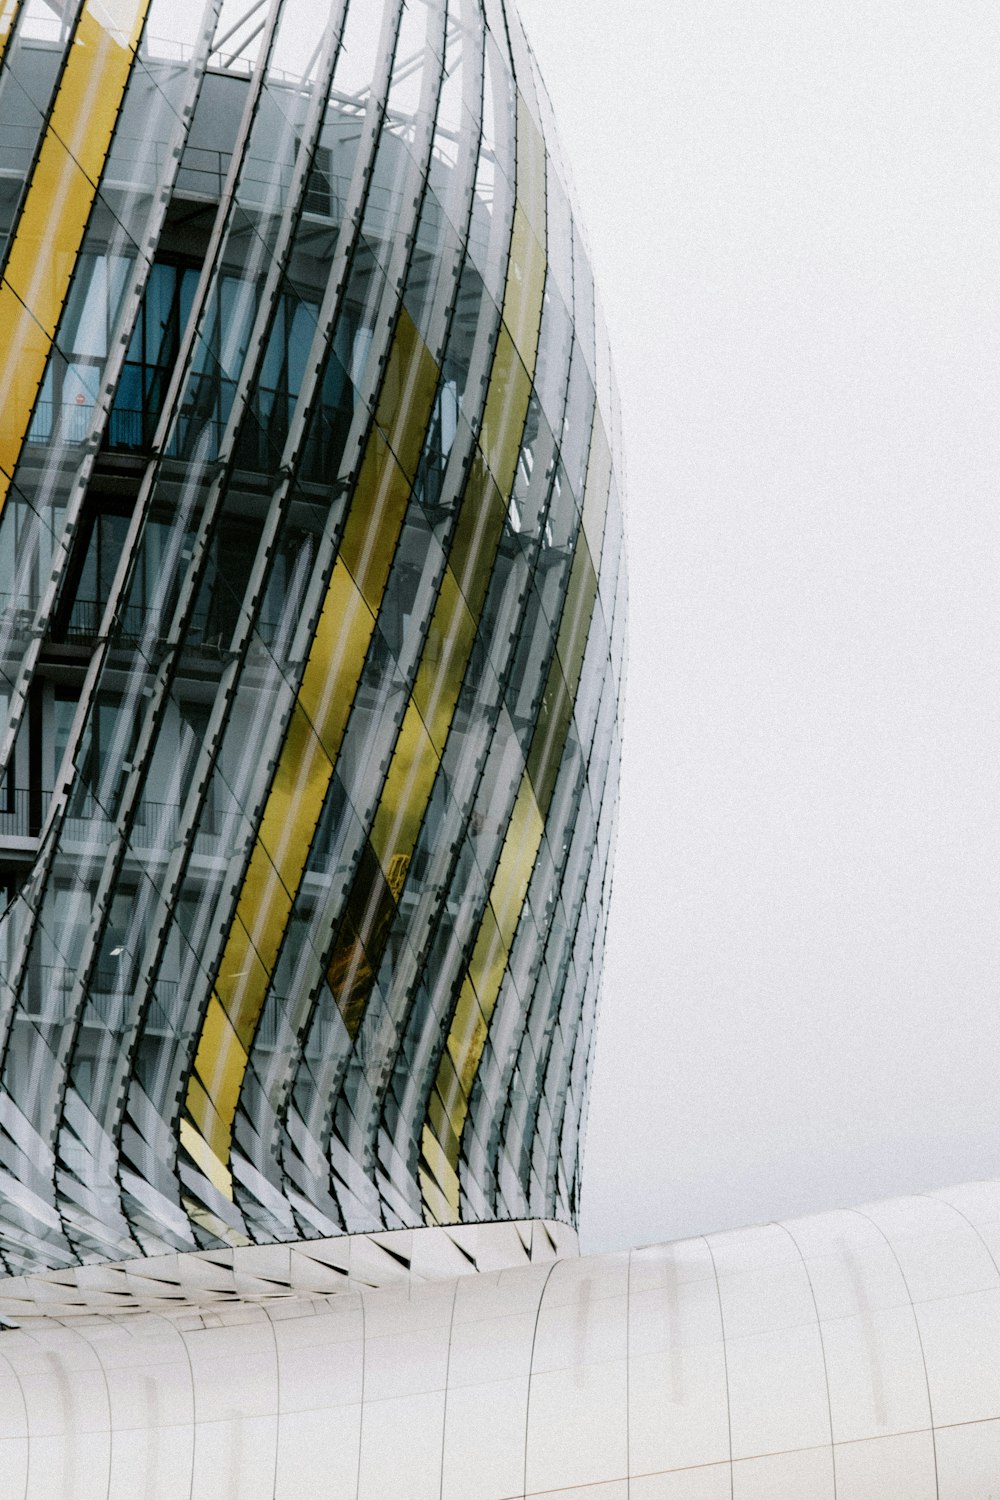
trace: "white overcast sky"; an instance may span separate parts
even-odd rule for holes
[[[631,662],[617,881],[590,1115],[583,1209],[584,1248],[604,1249],[770,1219],[1000,1173],[998,1081],[1000,1010],[1000,580],[1000,339],[1000,14],[993,0],[521,0],[521,10],[547,80],[588,228],[623,392],[630,486]]]

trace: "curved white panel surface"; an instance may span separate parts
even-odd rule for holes
[[[1000,1485],[1000,1183],[990,1183],[616,1255],[562,1260],[326,1296],[257,1294],[229,1304],[172,1311],[34,1316],[25,1299],[20,1327],[0,1334],[0,1496],[7,1497],[352,1497],[357,1500],[502,1500],[541,1495],[560,1500],[986,1500]]]

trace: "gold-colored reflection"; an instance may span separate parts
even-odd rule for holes
[[[546,265],[545,250],[530,225],[528,217],[519,202],[515,210],[507,288],[504,301],[503,316],[513,342],[525,365],[533,372],[538,342]]]
[[[543,241],[546,233],[546,181],[545,174],[546,158],[543,140],[524,98],[519,92],[517,98],[516,126],[517,132],[517,154],[516,173],[517,197],[537,237]]]
[[[109,12],[96,0],[88,0],[80,17],[15,232],[0,290],[0,388],[5,394],[0,410],[0,509],[4,503],[21,450],[122,103],[149,0],[118,0],[114,11],[115,27],[109,25]]]
[[[186,1095],[182,1142],[209,1180],[227,1197],[233,1196],[229,1164],[232,1128],[252,1043],[346,728],[351,705],[375,627],[437,388],[438,368],[404,310],[391,347],[374,426],[367,442],[338,554],[220,964],[214,992],[204,1017]]]
[[[423,1127],[421,1181],[427,1223],[454,1222],[460,1214],[459,1148],[474,1084],[541,841],[569,729],[597,594],[597,579],[587,532],[601,544],[610,484],[610,461],[606,440],[594,442],[597,432],[595,423],[585,494],[583,525],[577,541],[556,645],[545,686],[541,707],[488,900],[452,1021]]]
[[[252,1243],[247,1236],[234,1229],[221,1218],[187,1195],[182,1195],[182,1204],[190,1220],[210,1235],[234,1247],[242,1247]]]
[[[429,1223],[452,1222],[459,1216],[459,1187],[458,1168],[461,1137],[468,1111],[468,1106],[500,988],[544,828],[544,820],[526,771],[522,776],[497,869],[435,1081],[422,1134],[422,1154],[431,1172],[420,1171],[426,1218]]]
[[[508,499],[513,485],[520,440],[531,391],[531,380],[505,327],[500,328],[479,438],[480,447],[502,496]]]

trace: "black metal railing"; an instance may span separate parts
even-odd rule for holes
[[[8,788],[0,786],[0,840],[28,838],[37,836],[37,829],[33,827],[38,811],[37,804],[38,800],[37,793],[33,807],[30,791],[26,788]],[[42,792],[42,797],[49,795]]]

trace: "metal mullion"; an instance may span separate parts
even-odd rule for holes
[[[134,563],[137,542],[151,497],[158,466],[155,462],[147,469],[101,627],[102,641],[91,661],[66,754],[72,759],[78,752],[87,717],[95,699],[99,677],[110,648],[110,625]],[[183,387],[187,361],[193,348],[195,320],[200,316],[199,295],[203,307],[207,294],[213,255],[217,255],[222,241],[223,226],[217,219],[189,323],[188,332],[168,394],[168,400],[160,419],[157,436],[161,445],[169,424],[173,405]],[[64,787],[53,798],[40,843],[41,858],[33,871],[33,884],[40,888],[39,900],[46,885],[58,842],[58,832],[69,801]],[[226,185],[231,189],[237,178],[248,143],[251,124],[249,106],[254,96],[252,88]],[[34,924],[30,923],[22,937],[20,960],[15,960],[14,968],[23,971],[27,964]],[[280,10],[280,0],[273,0],[270,43]],[[6,1040],[5,1036],[0,1067],[6,1067]],[[262,71],[258,76],[256,94],[260,92],[264,77]]]
[[[594,790],[591,785],[591,765],[601,726],[601,708],[608,693],[612,698],[616,694],[606,672],[600,698],[595,706],[594,716],[588,730],[585,741],[580,738],[580,749],[583,755],[582,772],[582,784],[580,784],[579,799],[586,795],[591,801],[591,810],[594,817],[594,846],[588,864],[588,873],[580,886],[580,896],[575,915],[571,912],[567,914],[570,919],[570,926],[577,929],[585,900],[592,866],[592,860],[599,847],[597,833],[603,806],[603,797],[607,789],[607,781],[601,789],[601,804],[594,808]],[[567,853],[562,860],[562,873],[559,882],[559,900],[562,900],[562,884],[571,850],[567,848]],[[603,646],[598,646],[598,653],[606,661],[606,653]],[[594,652],[588,652],[593,667]],[[595,614],[591,619],[591,630],[594,623]],[[588,639],[588,646],[591,645],[592,639]],[[577,735],[579,735],[579,724],[577,724]],[[582,671],[587,666],[584,661]]]
[[[466,970],[488,906],[493,880],[524,775],[523,771],[513,785],[502,824],[495,837],[489,864],[484,867],[478,853],[472,852],[481,883],[481,896],[477,897],[478,917],[473,917],[461,949],[452,955],[454,969],[453,990]],[[463,807],[456,803],[456,815],[462,821],[447,883],[450,891],[459,864],[461,847],[466,841],[469,820],[475,812],[491,761],[488,753],[474,785]],[[436,1038],[431,1050],[439,1062],[429,1063],[416,1088],[424,1102],[415,1106],[414,1113],[406,1128],[411,1132],[417,1116],[426,1118],[429,1097],[433,1091],[446,1032],[442,1032],[445,1017],[439,1016],[433,1028]],[[497,727],[505,713],[505,691],[516,653],[518,631],[511,643],[503,671],[497,675],[491,665],[488,672],[497,681],[496,701],[490,713],[490,749],[496,742]],[[440,926],[449,920],[443,911],[426,935],[420,967],[415,980],[408,1009],[411,1014],[418,988],[426,982],[430,958]],[[529,569],[527,587],[531,587],[534,564]],[[451,780],[452,772],[446,765],[441,772]],[[430,1027],[431,1021],[427,1018],[423,1029]],[[517,757],[524,759],[519,747]],[[540,542],[533,549],[537,555]]]
[[[227,1198],[232,1191],[228,1162],[231,1149],[231,1126],[256,1029],[296,893],[303,878],[306,856],[351,708],[341,689],[349,690],[364,665],[408,497],[408,475],[388,452],[379,459],[381,436],[373,426],[362,464],[375,484],[376,498],[371,517],[356,506],[349,512],[317,639],[318,646],[311,651],[277,762],[222,957],[216,961],[228,975],[225,989],[217,982],[208,1006],[217,1012],[215,1026],[225,1013],[239,1040],[240,1063],[229,1040],[225,1044],[232,1057],[224,1113],[219,1108],[218,1144],[212,1144],[200,1122],[202,1084],[189,1079],[188,1112],[192,1117],[189,1152],[198,1161],[207,1150],[213,1155],[208,1174],[225,1183]],[[392,357],[408,379],[416,377],[421,358],[425,364],[420,378],[436,387],[437,371],[419,338],[413,338],[413,353],[407,352],[410,335],[394,339]],[[372,542],[372,517],[381,515],[384,524],[373,557],[361,576],[369,579],[374,596],[369,600],[344,563],[344,548],[361,544],[366,551]],[[207,1015],[198,1039],[196,1071],[207,1087],[216,1042],[209,1039]],[[347,636],[336,625],[342,607],[353,623]],[[302,821],[300,842],[289,843],[289,830]],[[423,428],[422,404],[412,418]],[[332,629],[338,641],[331,660],[326,654],[333,646]],[[340,681],[340,689],[330,699],[330,684]],[[429,414],[433,393],[423,396]],[[247,982],[230,982],[234,972]]]
[[[565,1155],[568,1137],[575,1131],[577,1160],[574,1166],[574,1179],[567,1182],[568,1198],[572,1192],[586,1125],[587,1087],[602,991],[602,979],[595,957],[602,955],[607,924],[596,928],[589,946],[583,999],[572,1035],[568,1038],[554,1098],[559,1108],[554,1112],[551,1145],[547,1155],[547,1175],[544,1185],[546,1201],[556,1208],[560,1168],[568,1166]],[[582,1082],[579,1113],[569,1109],[569,1096],[575,1075],[579,1072]],[[579,1210],[569,1201],[568,1205],[575,1227]],[[592,999],[587,995],[592,986]]]
[[[247,595],[258,602],[266,585],[271,555],[289,506],[294,496],[294,486],[289,477],[290,464],[283,462],[281,468],[282,478],[272,497],[253,569],[248,580],[240,610],[240,618],[233,640],[238,643],[234,649],[234,668],[242,668],[253,635],[255,612],[245,606]],[[221,684],[216,696],[217,705],[213,712],[214,727],[210,724],[201,754],[199,782],[207,779],[231,700],[237,689],[235,683],[224,693]],[[316,115],[315,132],[311,123],[307,125],[303,139],[303,148],[311,162],[312,149],[309,143],[317,138],[326,104],[321,83],[317,89],[312,113]],[[329,34],[330,68],[335,61],[346,12],[346,0],[341,0],[340,21]],[[195,838],[197,818],[201,810],[199,804],[188,818],[188,825],[178,843],[187,843]],[[287,269],[287,257],[282,265],[279,281],[274,290],[275,300],[281,295],[281,284]],[[170,889],[184,875],[181,868],[167,883]],[[301,179],[300,189],[304,187],[309,168],[308,163]],[[320,78],[324,78],[329,70],[321,63]],[[288,257],[293,253],[295,243],[288,242]],[[294,201],[301,202],[301,192],[292,193]],[[189,849],[182,856],[186,860]]]
[[[369,1122],[369,1143],[374,1150],[374,1143],[380,1127],[380,1121],[381,1109],[377,1115],[373,1113]],[[415,972],[418,976],[425,965],[426,955],[420,957],[418,951],[410,947],[415,963]],[[421,828],[433,796],[433,787],[429,792],[423,814],[421,818]],[[422,952],[433,935],[433,928],[429,928],[421,947]],[[384,1003],[391,1012],[390,1001],[391,991],[389,996],[384,996]],[[498,690],[497,701],[497,707],[498,713],[502,700],[502,694]],[[410,934],[404,930],[402,936],[409,943]],[[479,619],[478,635],[482,625],[481,615]],[[419,831],[417,837],[414,841],[415,847],[419,840]],[[457,712],[458,703],[456,699],[455,708]],[[409,1011],[409,1004],[404,1009]],[[442,763],[439,758],[438,767]],[[445,775],[449,774],[445,771]]]
[[[287,1127],[284,1119],[300,1069],[311,1067],[304,1059],[304,1049],[309,1045],[309,1031],[318,1014],[318,1007],[331,950],[335,945],[339,928],[340,912],[338,907],[338,917],[332,918],[326,910],[319,918],[312,919],[314,928],[318,922],[328,935],[322,942],[321,950],[316,947],[316,935],[310,936],[309,941],[315,960],[317,975],[311,987],[312,997],[309,1004],[301,1050],[283,1087],[285,1103],[280,1112],[279,1127],[282,1137]],[[330,1114],[319,1102],[317,1108],[322,1111],[326,1124],[317,1120],[316,1125],[324,1140],[333,1124]],[[339,1071],[342,1060],[329,1058],[328,1070],[335,1068]],[[457,467],[457,444],[449,461],[450,467]],[[361,839],[355,857],[360,856],[365,840]],[[328,1091],[325,1086],[317,1091],[317,1098]],[[331,1075],[329,1085],[330,1091],[335,1088]],[[303,1121],[305,1129],[311,1129],[309,1121]]]
[[[501,863],[513,825],[512,819],[517,816],[517,810],[522,804],[522,793],[525,789],[526,773],[524,771],[518,785],[514,791],[504,820],[505,824],[505,830],[502,836],[498,834],[490,870],[484,871],[484,900],[481,908],[480,917],[474,927],[474,936],[469,935],[468,951],[460,966],[465,972],[465,981],[463,981],[462,992],[465,996],[466,988],[471,982],[471,976],[469,970],[475,951],[475,946],[483,935],[487,912],[492,912],[493,891],[495,893],[495,883],[501,869]],[[430,1122],[430,1111],[433,1105],[433,1098],[438,1090],[438,1086],[442,1079],[442,1070],[448,1071],[450,1064],[445,1069],[445,1056],[450,1050],[448,1046],[459,1009],[463,1003],[460,997],[450,1008],[451,1019],[444,1031],[444,1045],[435,1050],[439,1062],[429,1070],[424,1081],[427,1091],[424,1097],[423,1115],[424,1123],[421,1138],[425,1146],[431,1143],[438,1149],[438,1140]],[[421,1168],[421,1178],[424,1182],[424,1205],[426,1205],[426,1198],[427,1188],[433,1187],[433,1191],[438,1191],[439,1185],[435,1178],[429,1179]],[[540,546],[531,569],[531,580],[529,580],[529,588],[531,588],[540,553]],[[511,652],[504,675],[510,672],[514,659],[514,651]],[[465,1002],[466,1008],[474,995],[474,989],[470,989],[466,997]],[[564,386],[564,412],[568,389],[568,374]],[[552,652],[555,652],[555,641],[556,631],[549,631],[552,636]],[[498,713],[502,702],[502,695],[500,704],[498,702]],[[445,1113],[448,1109],[447,1102],[445,1104]],[[540,610],[540,614],[544,616],[544,611]],[[519,123],[519,139],[521,132]],[[553,466],[553,474],[555,474],[555,466]],[[530,802],[525,802],[527,808]],[[456,973],[456,983],[459,976]],[[475,1002],[478,1006],[478,997]],[[513,935],[510,940],[513,942]],[[426,959],[423,964],[426,966]],[[486,1023],[489,1025],[489,1018]]]
[[[274,495],[282,503],[271,510],[272,539],[287,504],[295,497],[291,470],[306,434],[324,371],[328,344],[339,315],[339,304],[353,254],[365,200],[370,186],[373,148],[379,132],[379,95],[384,96],[384,85],[373,93],[374,103],[367,113],[368,152],[360,143],[352,188],[352,201],[344,221],[353,226],[352,231],[342,237],[330,273],[307,366],[307,375],[299,395],[286,446],[281,481]],[[340,526],[335,524],[326,536],[326,564],[314,567],[313,603],[305,610],[293,654],[304,658],[326,587],[325,577],[336,553]],[[378,377],[361,396],[353,428],[354,445],[357,449],[371,424],[371,413],[380,384]],[[245,631],[250,633],[252,622],[248,614],[245,618]],[[388,59],[384,57],[383,73],[388,74]]]
[[[563,971],[551,978],[552,1035],[540,1072],[527,1098],[525,1126],[517,1137],[521,1151],[508,1152],[508,1158],[524,1162],[523,1175],[518,1175],[518,1189],[528,1212],[534,1212],[539,1201],[545,1204],[545,1212],[558,1213],[559,1178],[567,1145],[580,1126],[579,1112],[571,1106],[570,1097],[581,1054],[579,1045],[589,1046],[593,1030],[593,1004],[599,992],[594,960],[599,951],[600,935],[583,922],[582,917],[571,930],[572,944],[563,964]],[[544,1114],[548,1127],[542,1134],[539,1119]],[[520,1072],[522,1086],[527,1087],[523,1066]],[[571,1214],[570,1222],[576,1225],[576,1216]]]

